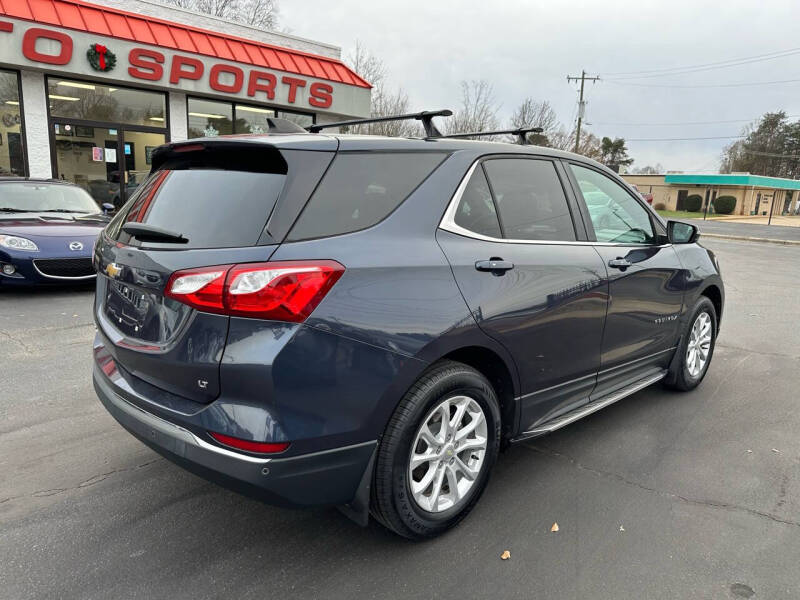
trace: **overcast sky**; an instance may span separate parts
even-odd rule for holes
[[[702,0],[659,2],[606,0],[602,1],[450,0],[280,0],[281,24],[293,34],[342,46],[345,57],[358,40],[385,61],[391,82],[406,89],[413,109],[458,108],[461,79],[486,79],[493,84],[504,125],[513,109],[527,96],[551,102],[563,123],[574,119],[577,106],[576,84],[567,84],[566,75],[579,75],[582,69],[609,79],[586,88],[588,129],[599,136],[625,137],[636,167],[659,162],[668,170],[716,171],[725,139],[685,141],[632,141],[637,138],[673,138],[737,136],[745,121],[699,125],[645,125],[641,124],[747,120],[780,108],[800,117],[800,82],[760,86],[691,88],[642,87],[658,85],[689,86],[800,79],[800,54],[739,66],[685,74],[612,82],[613,73],[691,66],[778,52],[800,46],[800,8],[796,0],[706,2]]]

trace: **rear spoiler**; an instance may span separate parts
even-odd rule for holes
[[[198,139],[162,145],[153,152],[152,159],[151,173],[161,169],[167,161],[182,158],[183,163],[196,161],[198,166],[209,166],[208,161],[228,170],[236,170],[278,172],[270,168],[264,171],[264,167],[258,164],[270,155],[281,155],[272,145],[264,142],[264,134],[241,134],[237,135]],[[267,119],[269,135],[280,134],[306,134],[306,130],[295,123],[286,119],[270,117]],[[258,159],[246,157],[247,152],[242,152],[243,147],[258,155]],[[233,152],[238,157],[230,156],[225,161],[221,151],[224,147],[224,153]],[[235,167],[237,160],[245,159],[245,165],[239,168]],[[204,164],[198,164],[201,158]]]
[[[278,149],[274,145],[261,142],[254,143],[229,139],[201,139],[187,142],[163,145],[157,148],[152,155],[151,174],[162,169],[180,170],[194,168],[214,169],[287,174],[287,163]]]

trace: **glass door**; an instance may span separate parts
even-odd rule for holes
[[[123,205],[134,191],[146,178],[150,170],[153,149],[166,142],[166,134],[131,130],[121,127],[92,127],[64,121],[53,122],[55,162],[57,177],[86,189],[99,205],[110,202],[117,209]]]
[[[110,203],[119,208],[124,204],[149,171],[152,149],[166,141],[167,128],[166,94],[121,86],[49,76],[47,80],[48,113],[51,130],[53,169],[54,176],[77,184],[87,190],[99,204]]]
[[[52,123],[54,138],[54,154],[57,178],[76,184],[89,192],[99,205],[105,203],[120,204],[120,159],[118,130],[114,128],[81,126],[66,122],[56,122]]]
[[[166,142],[166,136],[162,133],[145,132],[126,129],[123,132],[122,146],[123,150],[123,162],[124,202],[128,199],[136,188],[147,178],[151,168],[152,154],[155,149]]]

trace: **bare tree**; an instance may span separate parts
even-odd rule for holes
[[[373,86],[373,90],[381,88],[386,78],[386,68],[383,62],[380,58],[373,54],[357,39],[355,48],[348,56],[346,61],[351,68]]]
[[[385,65],[382,60],[367,49],[358,41],[354,50],[348,57],[347,61],[352,69],[373,86],[372,91],[370,113],[372,117],[380,117],[401,114],[410,112],[408,96],[401,88],[394,89],[389,87]],[[388,121],[381,123],[377,123],[354,126],[348,131],[352,133],[398,137],[410,137],[420,135],[421,129],[417,121]]]
[[[278,0],[162,0],[163,2],[184,8],[231,20],[265,30],[275,30],[278,24]]]
[[[548,101],[537,101],[532,98],[528,97],[516,109],[512,115],[510,122],[511,128],[532,127],[538,127],[542,129],[541,133],[528,135],[528,142],[536,145],[551,146],[550,138],[558,135],[562,127],[559,122],[556,113]]]
[[[445,133],[465,133],[475,131],[484,131],[498,128],[497,113],[500,107],[495,98],[492,85],[485,80],[461,81],[462,100],[460,109],[444,124]]]
[[[592,159],[600,161],[602,155],[602,143],[600,139],[590,132],[583,130],[581,134],[580,142],[577,153]],[[575,137],[575,133],[574,131],[570,137],[570,145],[569,150],[573,149]]]
[[[582,155],[595,160],[599,160],[602,156],[601,141],[598,137],[585,129],[582,130],[578,153]],[[550,146],[557,149],[572,152],[574,150],[576,131],[574,127],[570,132],[561,127],[549,137]]]
[[[656,174],[662,174],[666,171],[661,163],[656,163],[654,166],[650,165],[633,169],[633,174],[649,175]]]

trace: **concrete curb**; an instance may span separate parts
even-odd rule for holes
[[[700,235],[701,240],[704,237],[710,238],[734,240],[751,242],[768,243],[784,245],[800,246],[800,240],[790,240],[766,238],[723,234],[705,233],[701,232]]]

